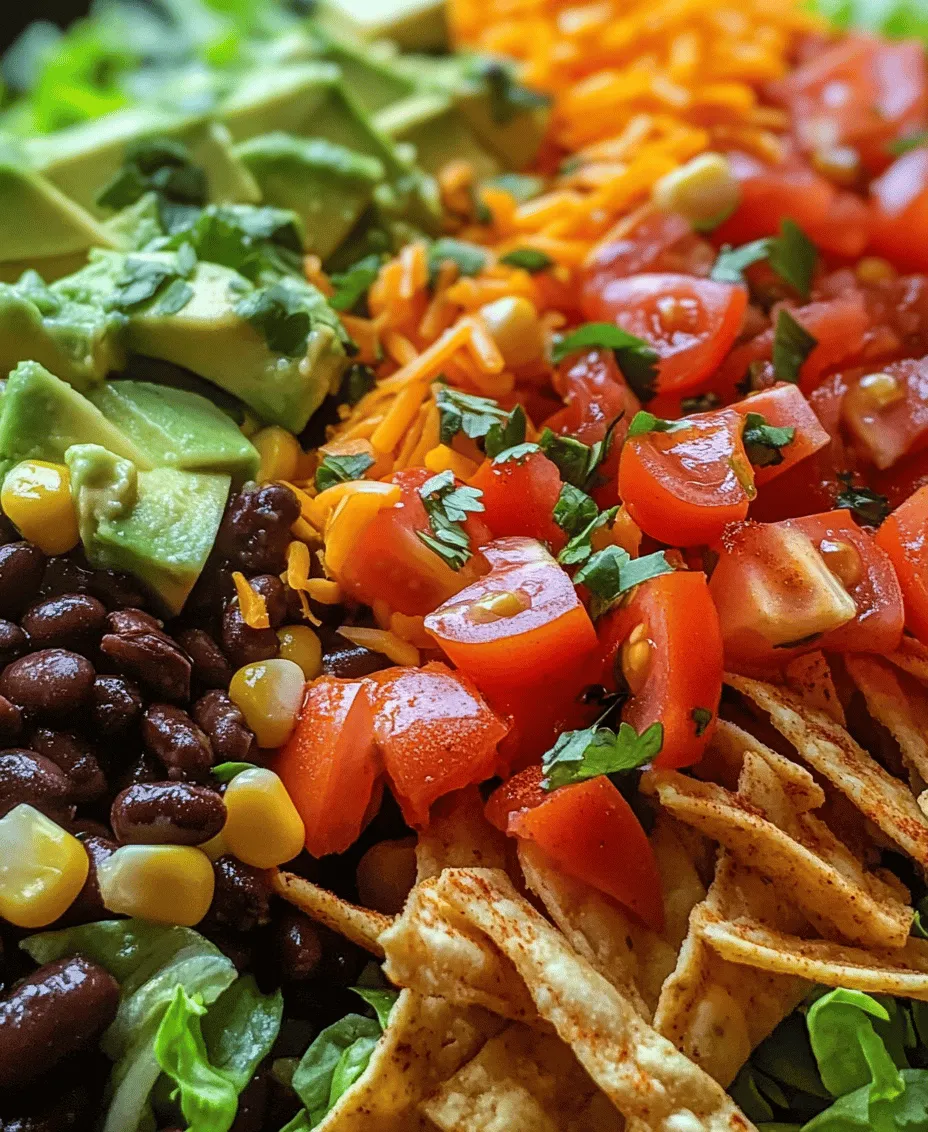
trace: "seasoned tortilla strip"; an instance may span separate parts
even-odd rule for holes
[[[928,740],[924,727],[928,722],[928,693],[914,681],[881,658],[868,655],[848,655],[844,660],[849,674],[865,698],[870,714],[891,733],[898,744],[907,768],[915,771],[922,783],[928,781]]]
[[[332,893],[296,875],[284,872],[276,872],[272,879],[272,888],[276,894],[294,905],[313,919],[379,958],[383,957],[383,950],[378,941],[380,936],[393,922],[392,918],[381,913],[351,904]]]
[[[913,637],[907,635],[903,637],[898,650],[886,659],[924,684],[928,684],[928,647]]]
[[[506,869],[506,837],[489,823],[484,813],[484,803],[477,788],[473,787],[455,793],[439,800],[432,809],[428,828],[420,832],[416,849],[417,880],[421,881],[438,875],[446,867],[477,867]]]
[[[504,873],[486,870],[445,870],[438,882],[441,895],[506,954],[527,984],[541,1016],[550,1022],[600,1088],[627,1118],[642,1120],[655,1132],[743,1132],[753,1126],[719,1085],[642,1020],[630,1002],[569,946],[566,940],[525,900],[519,896]]]
[[[785,671],[786,683],[802,700],[806,705],[821,711],[843,727],[846,723],[845,714],[833,678],[830,666],[824,654],[819,651],[799,656],[790,662]]]

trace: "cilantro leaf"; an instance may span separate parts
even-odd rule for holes
[[[497,59],[481,59],[477,65],[477,75],[487,83],[491,116],[496,125],[504,125],[510,122],[520,113],[547,109],[551,103],[551,96],[529,89],[516,81],[513,64]]]
[[[194,295],[194,288],[183,279],[178,278],[173,280],[161,296],[153,313],[163,316],[169,316],[179,313],[186,305]]]
[[[433,282],[442,264],[450,260],[456,264],[461,276],[469,277],[476,276],[486,266],[489,257],[486,249],[478,245],[448,237],[444,237],[434,241],[429,249],[428,258],[430,278]]]
[[[502,450],[493,458],[493,463],[498,465],[511,461],[522,462],[530,455],[535,452],[540,451],[539,445],[530,442],[528,443],[522,443]]]
[[[558,556],[558,562],[563,565],[577,565],[586,562],[593,552],[591,541],[593,534],[604,527],[612,528],[620,507],[616,506],[593,517],[584,528],[573,536]]]
[[[756,240],[736,248],[726,245],[721,249],[709,277],[714,281],[735,284],[744,283],[744,270],[768,258],[770,241],[765,238]]]
[[[554,265],[554,260],[544,252],[533,248],[518,248],[501,257],[499,262],[505,265],[523,269],[533,274],[546,270]]]
[[[468,514],[485,511],[481,500],[482,492],[475,488],[456,485],[454,475],[449,470],[432,477],[418,489],[429,518],[432,533],[417,531],[418,538],[442,559],[454,571],[460,570],[472,555],[469,538],[461,525],[466,519]]]
[[[765,467],[778,465],[783,462],[782,448],[792,443],[796,434],[795,428],[771,426],[761,414],[750,412],[745,417],[742,438],[748,458],[754,467]]]
[[[337,484],[362,479],[365,473],[376,461],[366,452],[340,455],[330,453],[325,455],[315,474],[315,485],[317,490],[321,492]]]
[[[781,223],[779,235],[770,240],[768,258],[771,267],[777,275],[795,289],[803,299],[809,299],[813,278],[819,255],[814,244],[800,227],[791,218],[784,218]]]
[[[552,348],[552,361],[557,364],[573,353],[581,350],[599,348],[612,350],[623,375],[640,400],[645,403],[656,395],[658,354],[650,344],[612,323],[588,323],[578,329],[556,340]]]
[[[484,444],[485,454],[496,462],[502,462],[499,458],[504,455],[506,459],[514,459],[513,452],[517,449],[529,447],[525,443],[527,428],[527,418],[521,405],[516,405],[503,422],[492,424],[486,433]],[[538,446],[533,444],[530,448],[534,451],[538,450]]]
[[[468,394],[440,383],[435,395],[436,404],[439,411],[441,444],[448,445],[460,431],[472,439],[484,438],[492,427],[509,421],[509,414],[491,399]]]
[[[338,311],[349,312],[354,310],[376,280],[382,263],[382,257],[378,254],[371,254],[361,259],[345,271],[331,275],[331,281],[335,291],[328,301],[331,306]]]
[[[704,734],[711,722],[713,717],[713,712],[707,708],[697,707],[692,710],[690,718],[694,721],[696,738],[700,738]]]
[[[613,544],[591,555],[575,574],[573,580],[576,585],[585,584],[592,594],[591,611],[595,619],[606,612],[623,593],[648,579],[673,572],[673,567],[668,563],[664,552],[660,551],[634,560],[624,549]]]
[[[894,156],[901,156],[915,149],[928,146],[928,130],[921,130],[890,141],[886,148],[889,153]]]
[[[298,295],[282,284],[277,283],[247,293],[237,304],[234,311],[262,334],[271,350],[289,357],[297,357],[305,352],[311,325],[311,315],[302,304]]]
[[[651,432],[672,432],[687,427],[687,423],[683,421],[662,419],[646,411],[639,411],[631,421],[627,435],[630,439]]]
[[[797,383],[803,364],[818,344],[818,340],[805,329],[785,308],[781,308],[778,314],[775,329],[772,352],[772,358],[776,379]]]
[[[578,535],[598,516],[598,508],[594,500],[586,493],[572,484],[563,483],[553,514],[554,521],[571,537]]]
[[[608,728],[596,727],[563,733],[552,748],[543,755],[541,764],[546,776],[542,782],[543,788],[549,791],[597,777],[635,770],[653,761],[660,752],[663,744],[663,725],[659,722],[652,724],[639,735],[630,724],[622,722],[617,733]]]
[[[340,394],[344,401],[350,405],[355,405],[369,392],[376,386],[376,377],[373,371],[369,366],[359,363],[354,363],[346,372],[342,380]]]
[[[99,206],[118,211],[135,203],[148,192],[154,192],[166,202],[203,207],[207,200],[208,184],[204,170],[193,164],[189,148],[174,138],[153,136],[136,139],[127,148],[122,165],[97,196]]]
[[[853,486],[850,473],[843,473],[838,477],[845,485],[836,497],[836,507],[850,510],[857,521],[867,526],[878,527],[887,517],[892,509],[887,497],[869,488]]]
[[[122,271],[115,284],[115,290],[110,299],[111,305],[121,311],[128,311],[148,301],[156,295],[169,280],[177,278],[178,274],[175,263],[169,261],[144,259],[128,255],[124,263]]]
[[[621,419],[620,415],[609,426],[603,439],[590,446],[572,437],[559,435],[546,428],[539,437],[539,445],[549,459],[558,467],[563,481],[586,491],[596,484],[595,476],[598,469],[608,457],[612,446],[615,428]]]

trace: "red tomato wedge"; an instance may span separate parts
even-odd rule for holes
[[[497,463],[487,460],[470,480],[470,484],[483,492],[482,502],[486,511],[480,516],[494,537],[520,536],[544,542],[558,552],[565,544],[567,537],[552,517],[562,488],[560,473],[556,465],[541,452],[533,452],[525,458]]]
[[[490,573],[457,595],[425,619],[425,628],[455,664],[481,687],[520,687],[562,671],[569,671],[596,646],[596,633],[568,575],[537,541],[511,537],[487,545],[483,552],[492,568]]]
[[[750,522],[728,529],[718,549],[719,557],[709,586],[717,608],[725,646],[726,661],[764,667],[780,667],[798,655],[813,650],[891,653],[899,646],[904,622],[902,596],[892,563],[873,537],[858,527],[847,510],[840,510],[767,524]]]
[[[605,239],[595,247],[585,265],[589,286],[595,291],[614,279],[647,272],[660,272],[704,276],[708,275],[716,258],[712,245],[694,232],[691,222],[678,213],[659,211],[649,204],[621,221]]]
[[[560,366],[554,376],[554,385],[566,404],[543,423],[558,435],[569,435],[589,445],[603,439],[610,424],[622,416],[615,439],[618,445],[624,435],[621,423],[628,421],[641,406],[638,400],[626,384],[611,352],[594,351],[573,356]]]
[[[723,649],[719,621],[704,573],[680,571],[645,581],[634,590],[627,604],[608,614],[600,621],[599,634],[606,673],[622,671],[632,695],[623,711],[623,717],[639,734],[656,721],[664,724],[663,747],[654,765],[667,768],[686,766],[699,761],[715,729],[723,675]]]
[[[390,480],[402,489],[402,499],[397,505],[380,511],[369,523],[340,570],[339,580],[345,592],[356,600],[369,605],[378,600],[386,601],[391,608],[407,615],[421,615],[430,612],[453,594],[473,581],[486,567],[479,555],[473,555],[463,569],[456,572],[418,538],[417,531],[431,533],[431,526],[419,490],[434,474],[424,468],[412,468],[395,474]],[[490,539],[489,531],[478,515],[469,515],[463,526],[474,550]]]
[[[357,839],[373,813],[372,801],[382,766],[374,743],[374,721],[364,682],[322,677],[308,687],[296,728],[274,762],[274,769],[280,776],[305,824],[305,844],[309,853],[316,858],[346,851]]]
[[[928,484],[928,449],[922,449],[920,452],[897,463],[888,471],[873,477],[872,482],[874,489],[887,497],[891,508],[896,509],[912,494]]]
[[[883,523],[876,534],[876,541],[887,554],[894,565],[903,596],[906,624],[910,631],[924,643],[928,644],[928,486],[923,486],[892,513]]]
[[[496,748],[508,730],[465,678],[441,663],[432,662],[421,668],[393,668],[368,677],[369,694],[374,711],[374,733],[390,783],[407,823],[416,829],[427,826],[432,803],[449,792],[482,782],[493,775],[497,761]],[[355,789],[351,778],[342,780],[342,789],[349,794]]]
[[[871,246],[874,251],[888,258],[901,270],[923,272],[928,271],[928,148],[916,148],[898,158],[883,175],[870,185],[873,216],[873,226]]]
[[[659,354],[658,387],[662,393],[692,389],[698,386],[715,371],[734,343],[740,331],[747,304],[747,291],[745,287],[679,274],[641,274],[604,281],[601,273],[584,285],[584,312],[590,320],[614,322],[623,329],[649,342]]]
[[[753,412],[762,416],[767,424],[776,427],[790,427],[796,431],[793,440],[781,449],[782,462],[763,466],[753,465],[755,486],[759,487],[778,477],[801,461],[828,445],[832,438],[823,427],[811,406],[797,386],[790,383],[780,383],[770,388],[754,394],[732,406],[733,410],[744,417]]]
[[[858,445],[878,468],[884,471],[905,455],[918,451],[928,445],[928,358],[902,360],[885,366],[844,375],[848,390],[843,401],[843,418]]]
[[[486,811],[490,821],[508,835],[536,843],[559,869],[617,900],[656,932],[662,930],[664,919],[662,884],[654,855],[645,833],[624,797],[607,778],[601,777],[548,792],[541,785],[543,773],[540,767],[531,767],[508,781],[491,796]]]
[[[669,545],[686,546],[715,542],[728,523],[746,518],[753,493],[753,474],[741,438],[744,419],[732,409],[693,415],[675,423],[672,431],[652,431],[628,438],[622,450],[619,469],[619,494],[632,518],[647,535]]]

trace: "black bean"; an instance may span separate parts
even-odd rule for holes
[[[28,638],[22,628],[13,622],[5,620],[0,620],[0,664],[7,664],[23,655],[28,650],[29,644]]]
[[[285,568],[287,546],[291,538],[290,529],[300,514],[300,505],[293,492],[282,484],[270,483],[260,487],[250,486],[231,498],[217,537],[217,547],[220,553],[248,575],[259,573],[280,574]]]
[[[63,925],[72,925],[95,922],[109,917],[110,913],[105,908],[99,886],[97,870],[100,864],[111,856],[119,846],[108,837],[94,834],[88,836],[77,834],[88,855],[90,866],[87,877],[83,887],[61,921]]]
[[[322,663],[323,670],[327,675],[345,679],[356,679],[390,667],[394,664],[389,658],[382,654],[351,643],[344,638],[336,638],[342,640],[345,644],[335,644],[324,652]]]
[[[276,657],[279,650],[279,642],[273,629],[255,629],[246,624],[236,600],[227,606],[223,614],[222,623],[222,649],[235,668]]]
[[[142,698],[136,685],[130,680],[117,676],[102,675],[95,678],[92,695],[91,718],[94,732],[105,737],[123,735],[139,720],[142,710]]]
[[[163,779],[164,773],[157,759],[147,751],[134,751],[129,758],[125,760],[120,771],[115,775],[111,784],[113,795],[130,786],[141,783],[151,783]]]
[[[201,845],[218,834],[226,821],[225,803],[217,792],[206,787],[169,781],[135,785],[120,793],[113,802],[110,815],[113,831],[121,842],[129,844],[160,844]]]
[[[247,932],[270,921],[270,894],[266,873],[243,863],[228,854],[214,862],[215,888],[212,904],[202,930],[229,930]]]
[[[98,800],[105,795],[107,788],[106,778],[99,762],[88,744],[71,733],[39,728],[32,734],[30,741],[32,749],[53,762],[65,773],[70,783],[70,798],[77,803],[90,803]]]
[[[80,561],[75,554],[65,556],[55,556],[49,559],[46,564],[40,589],[41,597],[51,598],[71,593],[87,593],[92,570]]]
[[[98,645],[106,624],[106,609],[97,599],[87,594],[72,593],[46,599],[33,606],[22,615],[21,626],[28,634],[33,648],[64,648],[79,652],[86,652],[93,649]]]
[[[263,1132],[268,1126],[266,1122],[269,1092],[269,1073],[265,1070],[259,1070],[240,1095],[235,1119],[229,1132]]]
[[[191,662],[174,640],[162,631],[161,622],[140,610],[132,609],[111,613],[107,619],[109,631],[102,639],[100,649],[120,673],[138,681],[155,697],[173,702],[186,702],[190,696]]]
[[[145,711],[142,722],[142,737],[146,748],[160,760],[171,780],[204,781],[214,762],[214,755],[208,738],[187,713],[172,705],[155,703]]]
[[[26,541],[17,541],[0,546],[0,617],[16,619],[34,598],[42,581],[46,560],[45,556],[39,548]]]
[[[14,742],[21,735],[23,728],[23,719],[21,710],[4,696],[0,696],[0,745]]]
[[[233,673],[233,669],[217,643],[204,629],[189,629],[177,634],[177,642],[190,658],[193,666],[193,679],[203,689],[219,688],[227,688]]]
[[[254,761],[257,750],[257,739],[246,723],[244,715],[224,691],[214,690],[207,693],[196,702],[193,708],[193,716],[196,722],[209,737],[217,760],[222,761]]]
[[[260,574],[249,579],[249,586],[264,598],[271,628],[276,629],[283,623],[287,615],[287,604],[286,587],[279,577],[271,574]]]
[[[37,719],[53,719],[71,715],[78,710],[90,699],[96,671],[90,661],[76,653],[60,649],[44,649],[21,658],[8,665],[0,675],[0,693]]]
[[[287,908],[282,914],[275,916],[274,923],[275,952],[279,963],[282,977],[289,981],[301,981],[316,977],[322,960],[323,950],[319,929],[306,915]]]
[[[0,817],[5,816],[10,810],[23,803],[30,805],[56,820],[60,820],[69,813],[69,803],[71,792],[71,784],[65,773],[51,760],[33,751],[22,749],[11,749],[0,753]]]
[[[36,1078],[77,1052],[94,1043],[115,1016],[120,996],[119,984],[103,967],[77,956],[46,965],[16,986],[10,995],[0,1002],[0,1087],[18,1086]]]
[[[21,1094],[0,1113],[0,1132],[86,1132],[93,1124],[92,1113],[95,1106],[88,1088],[78,1083],[69,1086],[60,1092],[56,1089],[49,1089],[48,1082],[42,1082],[27,1094]]]
[[[87,590],[110,610],[142,609],[147,603],[146,595],[134,578],[125,574],[109,570],[94,570],[89,576]]]

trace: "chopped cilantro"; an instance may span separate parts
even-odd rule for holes
[[[176,258],[177,270],[184,279],[189,279],[195,271],[197,265],[198,259],[197,253],[191,243],[184,240],[177,249]]]
[[[713,712],[706,708],[699,707],[692,709],[691,718],[694,721],[696,738],[700,738],[704,734],[711,722],[713,717]]]
[[[378,254],[371,254],[358,261],[344,272],[331,275],[331,281],[335,290],[328,301],[333,308],[339,311],[349,312],[354,310],[376,280],[382,263],[382,257]]]
[[[315,478],[316,489],[321,492],[335,485],[361,479],[375,461],[368,453],[363,452],[355,454],[326,454],[316,471]]]
[[[376,376],[370,367],[361,363],[354,363],[345,373],[342,380],[340,394],[342,399],[349,405],[355,405],[369,392],[376,386]]]
[[[488,263],[488,252],[478,245],[448,237],[443,237],[433,242],[428,253],[430,277],[433,282],[442,264],[446,261],[452,261],[456,264],[461,275],[468,277],[476,276]]]
[[[552,267],[555,261],[544,252],[531,248],[516,249],[501,257],[499,262],[506,265],[523,269],[531,273],[538,273]]]
[[[585,584],[593,595],[591,611],[594,617],[600,616],[608,610],[621,595],[634,586],[652,578],[674,572],[662,550],[635,560],[624,549],[611,545],[591,555],[574,576],[574,584]]]
[[[836,497],[836,507],[850,509],[856,520],[866,526],[879,527],[889,514],[891,509],[888,498],[866,487],[853,486],[851,473],[842,473],[839,477],[844,486]]]
[[[744,270],[766,259],[775,273],[792,287],[805,299],[809,297],[818,255],[815,246],[793,219],[786,218],[782,221],[779,236],[754,241],[738,248],[723,247],[709,276],[715,281],[739,284],[744,282]]]
[[[503,422],[493,423],[487,431],[484,441],[485,454],[496,462],[502,462],[501,457],[512,460],[513,454],[518,448],[528,447],[525,443],[527,428],[527,417],[521,405],[516,405]],[[538,446],[533,444],[530,448],[534,451],[538,450]]]
[[[782,449],[793,442],[797,431],[792,427],[779,427],[770,425],[761,414],[751,412],[746,414],[742,436],[746,452],[751,464],[756,467],[766,467],[781,464],[784,460]]]
[[[469,538],[461,525],[470,513],[482,512],[481,492],[476,488],[456,485],[454,475],[448,470],[431,478],[419,488],[419,492],[429,518],[432,533],[421,531],[416,532],[420,540],[435,553],[453,570],[460,570],[472,555]]]
[[[115,308],[122,311],[130,310],[152,299],[168,281],[178,277],[178,272],[174,261],[154,260],[128,256],[124,262],[123,269],[115,284],[115,290],[110,301]]]
[[[578,535],[598,516],[598,508],[594,500],[586,493],[572,484],[563,483],[553,514],[554,521],[571,537]]]
[[[236,305],[235,312],[263,335],[270,349],[275,352],[290,357],[297,357],[305,352],[311,325],[311,317],[294,291],[280,283],[275,283],[269,286],[254,290],[244,295]]]
[[[763,238],[735,248],[729,245],[723,246],[711,271],[710,277],[713,281],[735,284],[744,283],[744,270],[768,258],[769,250],[769,239]]]
[[[544,193],[546,183],[543,178],[535,176],[517,173],[502,173],[487,180],[484,184],[489,187],[505,192],[515,199],[517,203],[526,203]]]
[[[612,350],[623,375],[641,401],[646,402],[656,396],[658,354],[650,344],[612,323],[589,323],[555,341],[552,350],[552,360],[556,365],[573,353],[581,350],[598,348]]]
[[[167,238],[154,242],[149,248],[177,249],[179,257],[185,247],[191,250],[184,253],[188,263],[190,253],[201,259],[231,268],[254,282],[288,274],[302,275],[302,237],[296,215],[289,211],[268,206],[226,205],[211,204],[177,220]]]
[[[621,417],[617,417],[610,425],[603,440],[597,442],[590,446],[572,437],[558,435],[546,428],[539,438],[540,447],[547,457],[558,467],[563,481],[586,491],[595,485],[595,478],[598,469],[607,458],[611,450],[615,428]]]
[[[208,186],[205,171],[193,164],[188,146],[170,137],[147,137],[134,140],[127,148],[122,166],[100,192],[96,200],[99,206],[119,211],[133,204],[148,192],[155,192],[165,201],[186,205],[201,206],[206,203]]]
[[[542,765],[545,775],[542,784],[545,790],[549,791],[604,775],[619,774],[637,769],[653,761],[663,747],[663,725],[659,722],[652,724],[639,735],[630,724],[622,722],[617,733],[609,728],[596,726],[582,730],[563,733],[552,748],[542,756]]]
[[[627,435],[630,439],[651,432],[674,432],[687,427],[687,422],[678,420],[668,420],[657,417],[646,411],[639,411],[631,421]]]
[[[493,463],[497,465],[506,463],[512,461],[519,463],[523,462],[533,453],[540,451],[539,445],[532,443],[522,443],[517,445],[503,449],[493,458]]]
[[[781,308],[777,317],[773,343],[772,356],[775,375],[778,380],[798,383],[801,367],[818,344],[817,339],[806,330],[785,308]]]
[[[519,113],[547,109],[551,102],[550,96],[532,90],[522,85],[516,80],[512,64],[498,59],[483,59],[478,61],[477,74],[486,82],[489,94],[491,118],[498,125],[505,125],[512,121]]]
[[[928,146],[928,130],[921,130],[893,140],[887,146],[887,151],[894,156],[900,156],[915,149]]]
[[[439,384],[435,396],[436,404],[439,411],[441,443],[448,445],[458,433],[462,432],[471,439],[482,439],[494,425],[500,426],[508,422],[510,415],[493,400],[465,393],[444,384]]]
[[[620,507],[616,506],[592,517],[583,529],[573,535],[558,557],[558,562],[563,565],[580,565],[588,561],[593,553],[593,549],[591,540],[594,533],[604,527],[612,528]]]
[[[194,288],[182,278],[176,278],[168,286],[159,299],[153,313],[162,316],[170,316],[179,313],[186,305],[194,295]]]

